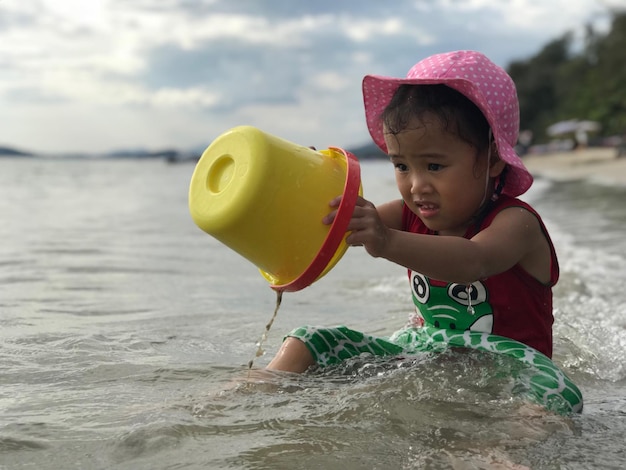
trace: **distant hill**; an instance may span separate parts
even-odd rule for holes
[[[102,154],[63,154],[55,155],[55,157],[78,158],[82,157],[101,158],[111,158],[152,159],[164,159],[169,162],[188,161],[194,161],[198,159],[206,147],[204,145],[200,151],[200,147],[189,150],[181,150],[172,148],[168,149],[153,150],[141,149],[118,149]],[[383,152],[373,143],[369,143],[361,146],[346,149],[355,155],[359,160],[378,159],[387,159],[387,155]],[[26,157],[35,156],[33,153],[6,146],[0,146],[0,156],[22,156]]]
[[[175,158],[179,156],[181,152],[175,149],[166,149],[153,151],[141,149],[128,150],[123,149],[112,151],[104,154],[105,157],[118,158]]]
[[[31,153],[15,149],[16,148],[6,147],[0,146],[0,156],[32,156],[33,154]]]
[[[377,145],[372,142],[358,147],[347,149],[349,151],[354,154],[357,158],[361,160],[372,159],[387,159],[388,157]]]

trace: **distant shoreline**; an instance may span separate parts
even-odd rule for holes
[[[536,177],[549,179],[555,181],[586,181],[594,183],[617,186],[626,186],[626,157],[618,157],[616,147],[591,147],[584,149],[578,149],[570,151],[529,154],[525,155],[522,160],[527,169]],[[169,163],[182,162],[196,162],[200,155],[185,154],[171,150],[148,152],[121,152],[98,155],[71,154],[47,157],[7,147],[0,147],[0,158],[55,158],[70,159],[83,158],[87,160],[116,159],[163,159]],[[355,154],[359,160],[382,160],[388,157],[373,144],[370,144],[349,150]]]
[[[529,154],[523,157],[523,161],[528,170],[536,177],[541,177],[556,181],[573,181],[582,180],[600,184],[626,186],[626,157],[617,157],[617,150],[612,147],[594,147],[564,152],[560,152],[541,154]]]

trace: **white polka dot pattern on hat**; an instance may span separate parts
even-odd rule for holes
[[[491,128],[501,158],[510,166],[503,193],[516,196],[525,192],[532,183],[532,178],[514,149],[518,137],[519,127],[519,107],[515,85],[507,73],[481,53],[474,51],[455,51],[429,57],[419,62],[412,67],[405,78],[397,78],[369,75],[363,79],[363,92],[367,124],[372,138],[379,147],[386,151],[380,115],[390,101],[397,88],[402,84],[428,85],[437,84],[444,84],[460,92],[478,106],[485,116]]]

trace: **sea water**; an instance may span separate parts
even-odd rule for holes
[[[555,361],[578,385],[586,398],[583,414],[564,418],[529,407],[510,398],[512,361],[483,354],[444,354],[407,361],[351,360],[334,369],[301,375],[269,373],[260,381],[247,382],[248,366],[277,298],[254,266],[197,228],[189,216],[186,197],[193,164],[168,164],[159,160],[1,159],[0,164],[0,469],[75,469],[308,469],[493,468],[497,465],[521,465],[536,469],[624,468],[626,464],[626,292],[625,189],[574,182],[553,183],[539,179],[525,198],[540,211],[553,237],[561,264],[561,279],[555,290]],[[262,347],[267,354],[255,359],[255,369],[264,367],[276,352],[285,333],[302,324],[344,325],[378,335],[387,335],[403,325],[412,308],[406,270],[367,255],[362,248],[351,248],[331,272],[303,291],[285,294],[280,311]],[[391,164],[376,161],[362,163],[364,194],[376,204],[397,196]]]

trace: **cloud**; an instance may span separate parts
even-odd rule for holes
[[[33,149],[33,141],[43,149],[76,150],[85,147],[103,149],[121,146],[193,145],[234,125],[248,123],[270,127],[275,133],[307,142],[359,143],[368,139],[362,116],[360,86],[363,75],[370,73],[401,76],[418,60],[433,53],[456,49],[480,49],[501,65],[534,54],[544,44],[573,28],[581,29],[586,21],[606,18],[604,7],[594,0],[510,0],[397,0],[392,3],[373,0],[318,0],[312,3],[289,0],[133,0],[4,0],[0,4],[0,118],[4,124],[0,131],[0,142]]]

